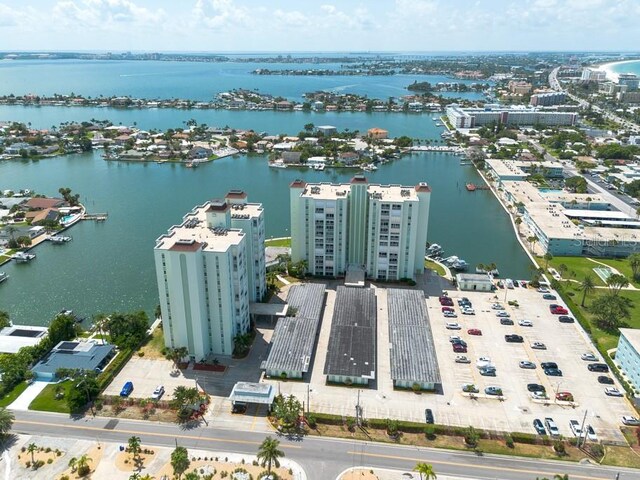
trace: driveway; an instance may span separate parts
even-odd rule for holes
[[[15,410],[27,410],[32,401],[36,398],[49,383],[50,382],[36,381],[28,386],[20,396],[10,404],[8,408]]]

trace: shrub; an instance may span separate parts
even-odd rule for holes
[[[597,459],[601,459],[604,455],[604,447],[600,444],[595,443],[591,443],[590,445],[589,443],[589,450],[592,456]]]
[[[393,437],[397,435],[398,435],[399,431],[399,429],[398,431],[399,425],[397,420],[390,419],[386,419],[386,430],[388,435]]]
[[[345,422],[347,427],[349,431],[354,431],[356,423],[355,419],[352,417],[347,417]]]
[[[306,418],[308,426],[313,429],[315,429],[317,426],[317,421],[315,415],[310,413],[311,414],[308,414]]]
[[[466,431],[464,435],[464,439],[466,444],[471,447],[476,447],[480,438],[480,434],[478,433],[474,427],[470,426],[466,429]]]
[[[53,459],[52,458],[48,458],[46,463],[48,464],[52,464],[53,463]]]
[[[60,480],[70,480],[70,477],[68,475],[64,475],[60,477]]]
[[[505,443],[508,448],[514,448],[514,441],[511,435],[507,434],[505,437]]]
[[[560,440],[555,440],[553,443],[553,448],[557,455],[562,456],[566,454],[566,449],[564,441],[559,439]]]
[[[433,425],[427,425],[424,429],[424,433],[427,439],[432,440],[436,438],[435,431],[435,426]]]
[[[144,351],[140,350],[138,350],[137,355],[140,357],[144,357],[145,353]]]

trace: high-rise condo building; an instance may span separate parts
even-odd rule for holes
[[[154,253],[165,344],[168,348],[186,347],[191,357],[197,360],[213,355],[232,355],[234,336],[248,332],[250,328],[249,303],[261,299],[265,291],[264,252],[264,219],[262,205],[247,203],[245,192],[231,191],[224,200],[213,200],[195,208],[185,216],[182,223],[173,227],[156,241]]]
[[[404,278],[415,278],[416,273],[423,271],[429,212],[430,188],[425,182],[413,187],[370,184],[363,175],[357,175],[347,184],[308,184],[300,180],[294,181],[290,187],[292,248],[292,262],[306,261],[310,274],[320,276],[343,276],[349,267],[364,269],[368,277],[383,280],[398,280]]]

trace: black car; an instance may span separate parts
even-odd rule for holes
[[[544,362],[540,364],[540,365],[542,369],[558,369],[558,367],[557,363],[553,362]]]
[[[524,340],[522,336],[515,334],[508,334],[510,335],[505,335],[505,340],[506,342],[515,343],[523,343]]]
[[[587,366],[589,371],[596,372],[608,372],[609,370],[608,366],[606,364],[602,363],[592,363]]]
[[[247,408],[247,404],[243,402],[234,402],[232,405],[232,413],[235,414],[243,414],[246,412]]]
[[[562,323],[574,323],[575,320],[571,317],[566,315],[562,315],[558,317],[559,322]]]
[[[425,408],[425,420],[427,424],[433,424],[434,422],[434,418],[432,410],[427,408],[426,410]]]
[[[608,385],[614,384],[614,383],[613,379],[607,376],[598,376],[597,380],[598,380],[599,383],[604,384],[610,384]]]
[[[503,325],[514,325],[514,321],[509,318],[501,318],[500,320],[500,324]]]
[[[546,375],[549,376],[563,376],[562,373],[562,371],[556,368],[548,368],[543,370]]]
[[[533,420],[533,425],[536,431],[539,435],[546,435],[546,430],[541,420],[537,419]]]
[[[451,339],[451,344],[454,345],[461,345],[465,347],[467,347],[467,343],[464,340],[460,339],[453,339],[452,341]]]
[[[535,392],[537,391],[544,392],[547,390],[546,389],[543,385],[532,383],[528,384],[527,385],[527,390],[530,392]]]

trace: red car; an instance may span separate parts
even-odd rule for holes
[[[453,306],[453,301],[450,297],[442,296],[438,298],[441,305],[449,306]]]
[[[467,353],[467,347],[461,344],[456,343],[452,345],[453,351],[457,353]]]
[[[562,401],[567,401],[571,402],[575,400],[574,399],[573,395],[569,392],[558,392],[556,395],[556,399]]]
[[[481,336],[482,335],[482,331],[480,329],[472,328],[467,331],[468,334],[471,335]]]
[[[442,306],[442,312],[454,312],[454,308],[451,306]]]
[[[560,315],[564,315],[568,314],[568,310],[565,308],[559,305],[555,304],[551,304],[549,307],[552,314]]]

